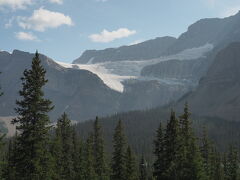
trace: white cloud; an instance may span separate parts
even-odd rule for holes
[[[136,32],[135,30],[130,30],[126,28],[121,28],[115,31],[111,31],[111,32],[105,29],[99,34],[93,34],[88,37],[94,42],[98,42],[107,43],[115,40],[118,39],[124,38],[130,36],[137,33]]]
[[[26,8],[26,6],[31,4],[32,2],[32,0],[0,0],[0,6],[4,6],[9,7],[13,9],[22,9]]]
[[[50,3],[63,4],[63,0],[49,0]]]
[[[230,7],[225,10],[222,14],[222,17],[228,17],[234,15],[238,13],[240,9],[240,6],[236,6],[234,7]]]
[[[32,29],[34,30],[43,32],[44,31],[48,28],[56,28],[62,25],[66,25],[70,26],[74,24],[73,23],[70,17],[58,12],[53,12],[42,8],[39,9],[34,11],[31,17],[18,17],[18,25],[25,29]]]
[[[19,32],[17,33],[16,34],[16,38],[20,40],[31,41],[39,41],[39,40],[36,36],[29,32]]]

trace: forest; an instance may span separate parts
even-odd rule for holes
[[[154,132],[153,139],[140,134],[126,133],[124,119],[119,118],[117,121],[112,121],[114,128],[105,132],[102,125],[103,121],[98,117],[87,125],[91,125],[90,130],[85,133],[80,132],[82,124],[72,125],[71,121],[66,113],[61,114],[55,126],[50,124],[48,113],[55,108],[50,99],[45,99],[43,89],[48,81],[45,77],[46,71],[41,64],[38,52],[36,52],[30,69],[26,69],[23,73],[22,82],[22,88],[19,92],[19,98],[16,102],[16,109],[17,117],[11,121],[16,125],[17,129],[14,137],[8,138],[1,132],[0,145],[0,179],[7,180],[236,180],[240,179],[239,158],[239,149],[236,144],[225,141],[224,145],[220,146],[215,140],[209,137],[208,132],[209,127],[202,127],[198,128],[201,133],[195,131],[193,120],[190,112],[190,108],[186,102],[181,115],[177,115],[172,108],[170,113],[164,116],[165,121],[159,120],[157,127],[150,124],[149,127],[133,126],[132,129],[142,129],[151,127],[151,132]],[[143,148],[137,141],[141,141],[141,137],[144,142],[148,142]],[[4,96],[4,92],[1,92],[1,96]],[[139,135],[140,138],[133,138]]]

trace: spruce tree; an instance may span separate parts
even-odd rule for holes
[[[84,180],[84,172],[85,174],[84,169],[85,162],[84,159],[85,161],[84,156],[84,151],[85,149],[84,144],[80,138],[79,139],[78,148],[75,149],[77,156],[75,160],[75,180]]]
[[[148,179],[147,170],[147,164],[143,155],[142,155],[139,166],[139,180],[147,180]]]
[[[238,153],[236,149],[236,148],[231,145],[229,148],[229,150],[227,158],[225,179],[228,180],[238,180],[239,163],[238,158]]]
[[[211,149],[211,145],[209,140],[207,134],[206,128],[204,126],[203,133],[201,141],[201,148],[200,148],[203,159],[203,163],[205,171],[208,176],[210,175],[210,166],[211,168],[210,159],[211,152],[210,154]]]
[[[164,170],[162,174],[162,179],[170,180],[175,179],[179,176],[178,164],[179,164],[178,157],[179,150],[180,146],[180,140],[179,127],[179,123],[178,119],[177,119],[174,111],[171,111],[171,114],[170,119],[167,124],[166,132],[164,138],[164,154],[165,160],[164,164],[165,164]]]
[[[19,93],[21,97],[21,100],[16,101],[17,106],[16,111],[18,117],[12,121],[16,126],[17,130],[20,132],[17,138],[17,146],[18,155],[16,165],[16,171],[18,179],[31,180],[35,180],[44,179],[46,180],[51,179],[52,173],[51,168],[49,163],[51,158],[48,150],[49,140],[49,130],[50,130],[48,113],[53,109],[53,107],[50,100],[44,98],[43,86],[47,83],[45,76],[46,72],[41,63],[38,52],[36,52],[35,56],[32,61],[31,69],[25,70],[21,79],[22,81],[22,89]]]
[[[99,180],[105,180],[109,179],[107,171],[107,167],[105,157],[104,147],[104,143],[102,131],[101,126],[100,126],[98,117],[97,116],[95,122],[94,120],[94,125],[93,130],[94,128],[93,135],[93,145],[94,163],[94,168]]]
[[[74,175],[74,170],[73,157],[72,157],[74,150],[72,138],[73,133],[73,129],[71,125],[71,121],[68,117],[66,113],[64,113],[58,120],[57,124],[57,128],[56,132],[61,134],[57,134],[57,137],[58,135],[60,139],[61,151],[61,155],[60,160],[61,168],[59,169],[63,170],[60,172],[61,176],[61,179],[65,180],[72,179],[74,178],[75,174]]]
[[[122,122],[120,119],[115,129],[115,131],[113,139],[113,150],[112,161],[111,165],[112,169],[111,180],[125,180],[125,160],[126,144],[125,135],[124,135]]]
[[[153,172],[153,176],[157,179],[155,180],[160,180],[162,176],[162,174],[164,170],[165,165],[164,160],[164,142],[162,128],[161,122],[160,125],[157,131],[156,137],[154,141],[154,149],[155,161],[153,165],[154,170]]]
[[[81,139],[77,137],[76,131],[74,128],[73,131],[72,139],[73,147],[72,156],[73,162],[74,178],[72,179],[76,180],[80,180],[82,179],[78,176],[80,173],[81,170],[82,172],[81,165],[82,161],[80,157],[80,146],[82,145],[80,140],[78,139]]]
[[[16,144],[15,140],[16,136],[9,140],[7,155],[7,163],[4,175],[4,178],[9,180],[13,180],[17,179],[16,174],[16,160],[15,158],[17,157],[16,152]]]
[[[125,157],[126,157],[126,163],[125,168],[126,166],[125,179],[128,180],[138,180],[136,168],[136,164],[134,154],[133,154],[131,149],[130,146],[128,146]]]
[[[91,134],[87,139],[85,143],[84,150],[84,180],[97,180],[97,176],[95,172],[94,166],[93,149],[93,135]]]

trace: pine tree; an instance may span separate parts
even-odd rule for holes
[[[137,177],[136,165],[135,158],[130,147],[131,146],[128,146],[125,157],[126,157],[126,163],[125,168],[126,166],[125,179],[128,180],[135,180],[139,179]]]
[[[84,180],[84,163],[85,165],[84,156],[84,151],[85,147],[82,145],[84,145],[82,141],[80,140],[82,139],[77,140],[79,141],[78,146],[79,144],[78,148],[75,149],[77,156],[75,162],[75,170],[76,174],[75,176],[75,180]]]
[[[99,120],[97,116],[95,120],[93,130],[94,128],[93,135],[93,145],[94,163],[94,168],[99,180],[105,180],[109,179],[107,171],[107,167],[105,159],[104,144],[103,136],[101,127],[99,124]]]
[[[162,174],[162,179],[170,180],[175,179],[180,176],[179,175],[178,164],[179,163],[178,158],[178,154],[180,146],[179,124],[179,123],[174,112],[175,111],[171,111],[171,114],[169,122],[167,124],[166,132],[164,138],[164,148],[165,146],[164,153],[165,160],[164,164],[165,164],[164,170]]]
[[[199,180],[204,179],[208,179],[204,170],[203,160],[200,151],[197,140],[194,134],[192,127],[192,122],[190,119],[191,113],[189,112],[189,108],[187,103],[186,102],[184,109],[184,113],[179,117],[180,119],[180,137],[181,141],[179,150],[178,155],[179,160],[178,169],[179,174],[180,172],[179,178],[182,179],[194,179]]]
[[[15,158],[17,157],[16,152],[16,141],[15,143],[16,135],[14,138],[10,139],[8,147],[7,156],[7,164],[6,169],[4,174],[4,178],[9,180],[13,180],[17,179],[16,174],[16,160]]]
[[[48,150],[49,140],[49,132],[50,128],[49,123],[50,121],[47,113],[51,111],[53,107],[50,100],[44,98],[43,86],[47,83],[45,76],[46,72],[41,64],[38,52],[36,52],[35,56],[32,62],[31,69],[25,70],[21,79],[23,88],[19,93],[22,98],[18,101],[15,101],[19,108],[16,108],[16,113],[18,113],[18,117],[12,121],[20,132],[17,138],[17,146],[18,156],[16,164],[16,171],[18,179],[31,180],[35,180],[44,179],[46,180],[51,179],[51,168],[49,162],[51,158]]]
[[[214,173],[213,180],[223,180],[224,178],[224,174],[222,164],[221,157],[220,153],[218,153],[215,149],[215,162],[213,166],[214,168]]]
[[[164,171],[165,164],[164,161],[164,142],[162,128],[161,122],[160,125],[157,131],[157,134],[154,143],[155,147],[154,148],[155,161],[153,165],[154,168],[153,175],[156,179],[157,180],[163,179],[162,178],[162,174]]]
[[[212,166],[211,161],[212,155],[211,148],[212,150],[211,145],[211,144],[208,138],[207,132],[205,127],[204,126],[203,133],[201,141],[201,148],[200,148],[203,159],[203,163],[204,169],[206,173],[209,177],[209,178],[213,177],[211,175],[211,168]]]
[[[73,143],[72,139],[73,131],[71,124],[71,120],[68,117],[66,113],[65,113],[61,116],[62,117],[58,119],[56,133],[57,131],[56,137],[59,138],[61,152],[60,153],[60,158],[59,162],[61,171],[59,172],[61,176],[60,177],[61,179],[66,180],[70,179],[68,180],[74,179],[75,173],[74,175],[74,170],[73,157],[72,157],[74,150]]]
[[[83,172],[81,168],[81,163],[82,165],[83,161],[80,156],[80,155],[82,156],[80,149],[80,146],[82,146],[81,142],[77,136],[76,134],[76,130],[74,128],[73,131],[72,139],[73,143],[73,150],[72,154],[73,164],[74,174],[74,178],[72,179],[76,180],[80,180],[82,179],[81,176],[81,172],[83,175]]]
[[[239,168],[238,153],[236,149],[236,148],[231,145],[229,148],[229,150],[227,158],[226,171],[226,175],[225,179],[228,180],[238,180],[238,172]]]
[[[122,122],[120,119],[115,129],[115,131],[113,139],[113,148],[112,165],[112,171],[111,180],[125,180],[125,158],[126,146],[125,135],[124,135]]]
[[[84,148],[84,180],[97,180],[97,176],[95,172],[94,166],[93,151],[93,135],[91,134],[86,141]]]
[[[62,146],[61,137],[61,133],[59,128],[55,128],[55,136],[54,136],[50,147],[50,151],[52,156],[53,170],[53,179],[56,180],[61,180],[61,172],[63,171],[62,168],[62,160],[61,162],[62,156]]]
[[[147,164],[143,155],[142,154],[141,160],[139,166],[139,180],[147,180],[148,179],[147,170]]]

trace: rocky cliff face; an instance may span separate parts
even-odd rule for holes
[[[117,48],[111,48],[103,50],[88,50],[84,52],[80,58],[76,59],[73,63],[77,64],[92,63],[111,61],[132,60],[139,60],[150,59],[154,58],[159,57],[172,45],[173,45],[176,40],[176,38],[170,37],[161,37],[163,38],[158,38],[134,45],[128,46],[124,46]]]
[[[240,43],[232,43],[226,48],[219,52],[210,68],[209,69],[205,77],[201,79],[200,83],[197,89],[183,98],[179,101],[177,107],[180,107],[183,103],[187,101],[190,105],[192,109],[193,113],[205,116],[217,117],[229,120],[239,121],[240,111]]]
[[[201,78],[205,71],[204,64],[205,66],[205,62],[208,59],[202,58],[199,59],[195,60],[174,60],[164,61],[154,65],[144,67],[141,72],[141,75],[147,77],[154,77],[162,79],[170,79],[181,82],[188,81],[195,83]]]

